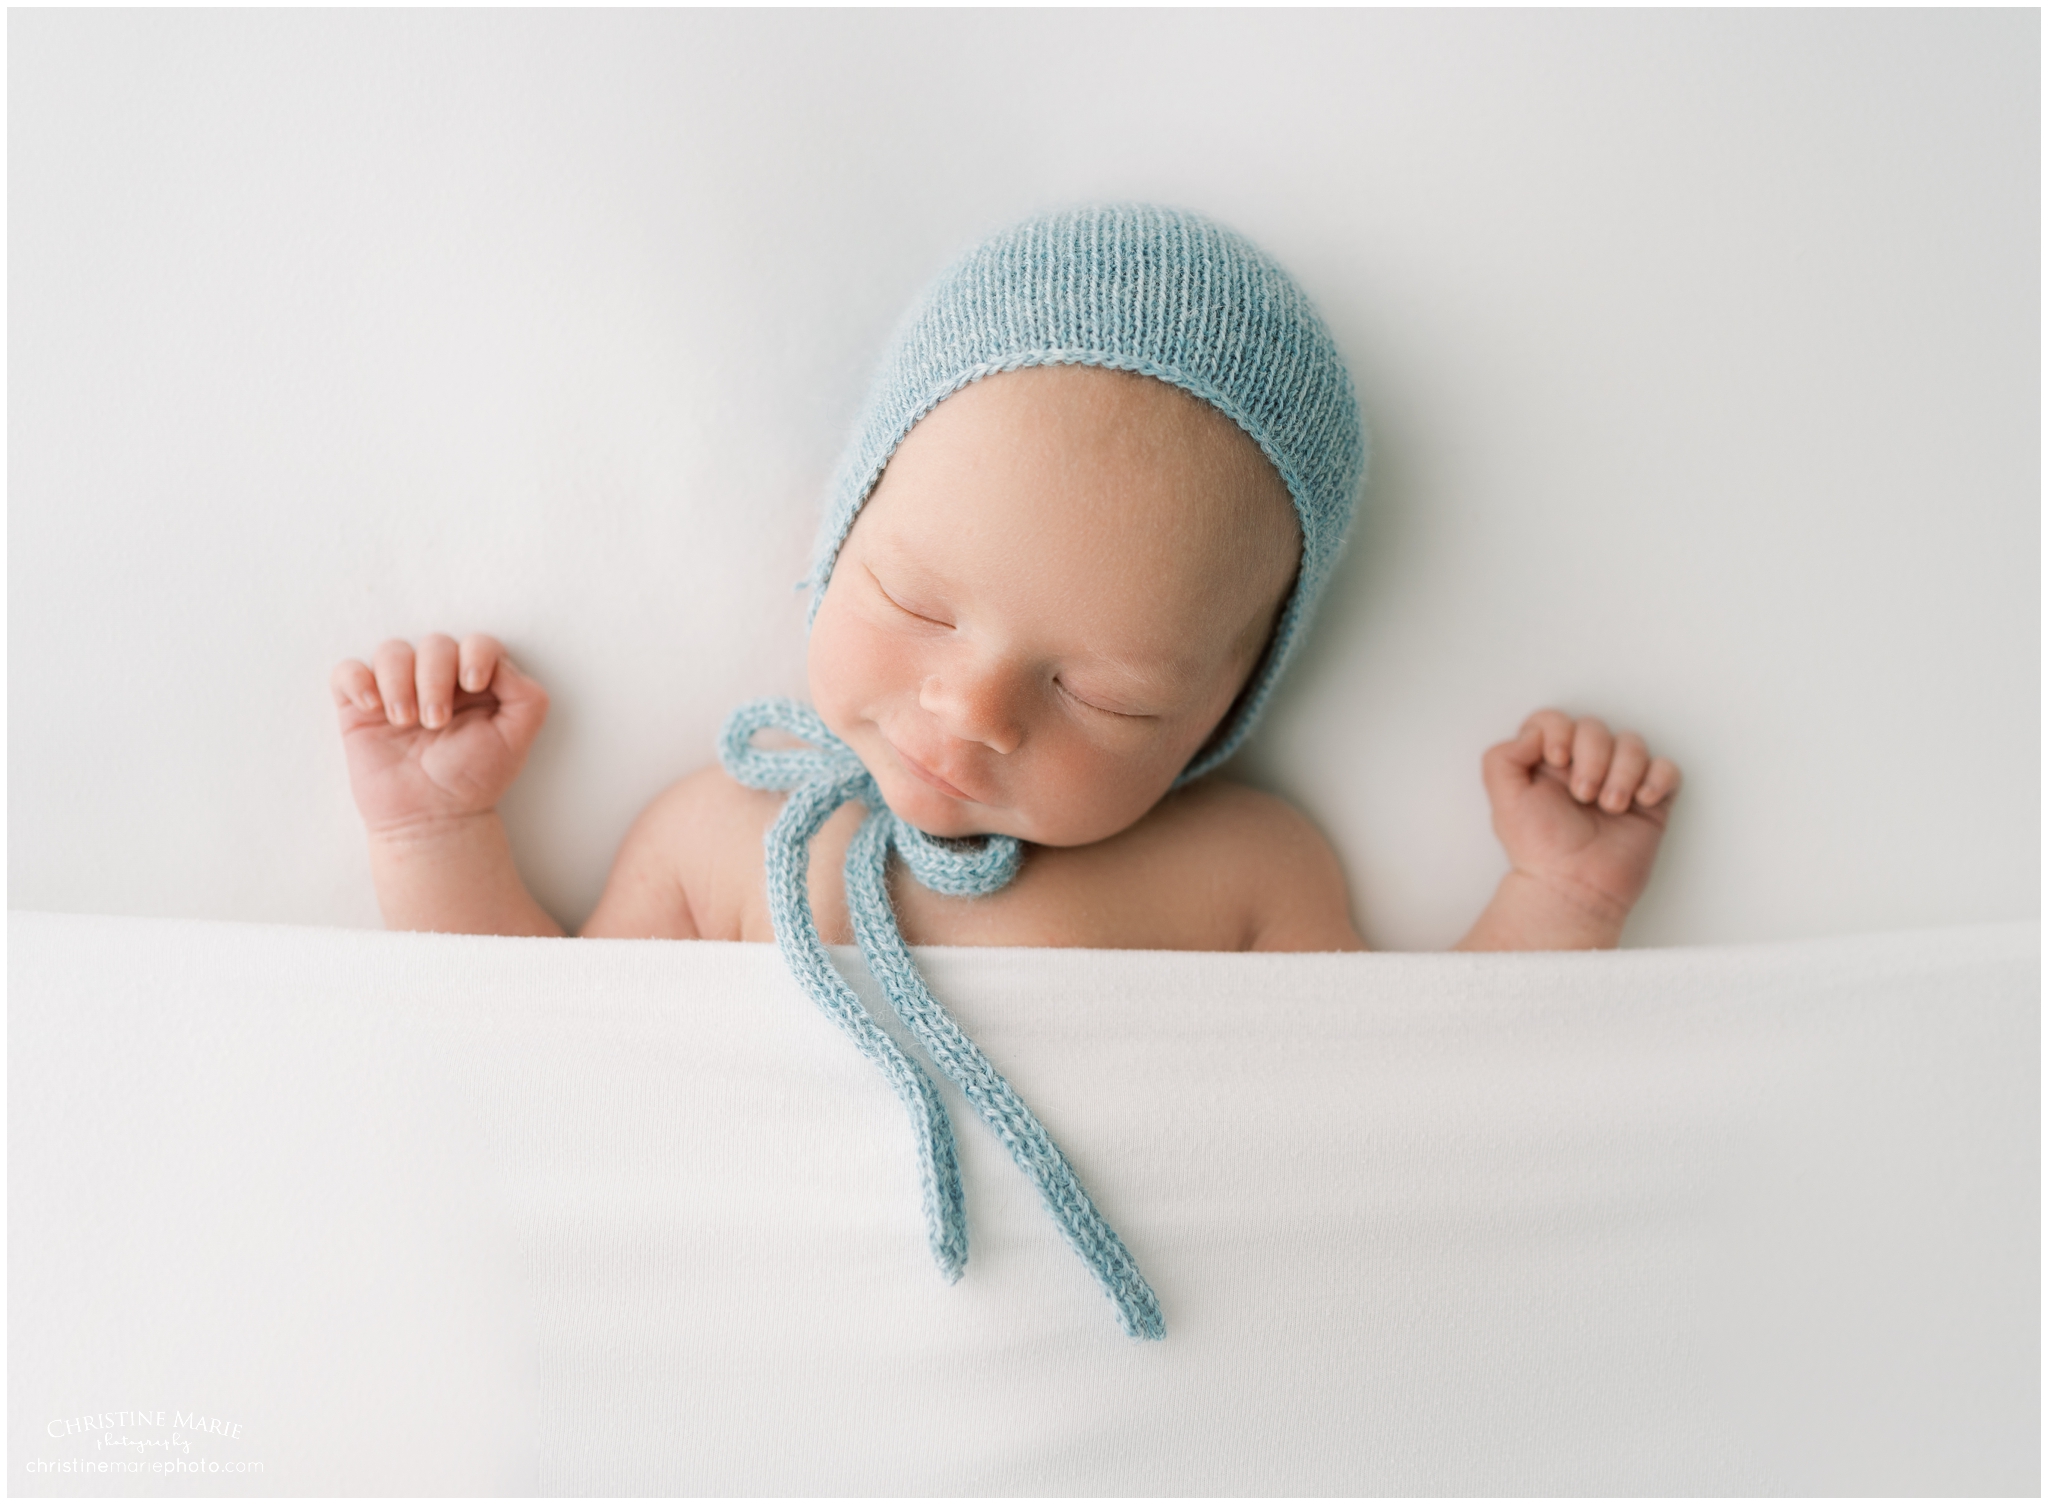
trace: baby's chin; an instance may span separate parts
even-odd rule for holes
[[[904,773],[871,767],[885,801],[895,814],[928,835],[952,838],[996,834],[1023,835],[1006,813],[954,798]]]
[[[1029,808],[995,808],[953,798],[903,773],[875,772],[885,800],[895,814],[931,837],[964,838],[997,834],[1010,835],[1039,846],[1064,847],[1088,845],[1119,833],[1136,819],[1117,825],[1098,822],[1099,830],[1076,820],[1070,810],[1053,819],[1035,819]]]

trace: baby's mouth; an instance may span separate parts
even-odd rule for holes
[[[899,762],[915,777],[942,793],[959,800],[971,803],[977,803],[973,797],[945,780],[918,762],[893,744],[889,743]]]

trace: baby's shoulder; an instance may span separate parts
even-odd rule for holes
[[[704,882],[705,871],[727,866],[746,850],[741,837],[751,817],[745,790],[714,765],[675,781],[654,797],[639,813],[620,844],[603,894],[579,933],[594,936],[734,939],[733,916],[721,912],[713,889]]]
[[[646,806],[635,827],[674,853],[716,847],[750,832],[756,839],[782,801],[781,794],[748,788],[730,777],[720,765],[713,763],[673,781]]]
[[[1248,864],[1256,870],[1289,866],[1327,844],[1313,824],[1286,799],[1212,773],[1168,794],[1119,839],[1145,851],[1145,856],[1202,857],[1205,861],[1222,860],[1234,866]]]
[[[773,937],[766,901],[764,835],[786,806],[788,791],[756,789],[740,783],[716,762],[676,781],[655,802],[668,810],[660,821],[662,842],[673,855],[679,883],[696,918],[699,936],[719,939],[765,941]],[[837,878],[852,838],[866,813],[860,804],[851,801],[829,816],[812,841],[810,867],[811,902],[822,934],[832,943],[851,941],[842,887]]]
[[[1351,920],[1348,887],[1334,849],[1312,820],[1282,797],[1212,774],[1169,794],[1119,841],[1129,841],[1132,856],[1155,873],[1182,875],[1175,881],[1223,889],[1233,909],[1245,914],[1249,949],[1340,950],[1362,947]]]

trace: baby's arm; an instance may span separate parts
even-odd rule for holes
[[[485,934],[561,936],[567,932],[532,897],[519,877],[495,804],[516,777],[549,708],[546,691],[512,664],[494,638],[475,633],[459,646],[444,634],[432,634],[414,648],[397,638],[379,646],[374,670],[354,659],[337,664],[330,681],[339,717],[353,793],[368,832],[373,879],[387,928]]]
[[[1626,731],[1617,738],[1596,717],[1574,720],[1558,710],[1542,710],[1529,717],[1516,738],[1489,749],[1482,764],[1495,830],[1513,865],[1486,910],[1454,950],[1602,949],[1618,945],[1624,921],[1647,882],[1681,775],[1668,758],[1651,758],[1641,738]]]

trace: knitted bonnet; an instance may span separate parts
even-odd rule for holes
[[[898,327],[832,483],[809,577],[813,620],[843,541],[898,445],[941,400],[981,377],[1029,366],[1079,364],[1136,372],[1164,380],[1211,404],[1248,434],[1280,474],[1293,502],[1303,541],[1298,575],[1263,658],[1230,714],[1179,776],[1182,784],[1225,762],[1248,735],[1303,637],[1351,522],[1366,463],[1366,445],[1352,382],[1331,335],[1305,294],[1279,265],[1242,236],[1191,212],[1140,204],[1112,204],[1028,218],[982,243],[940,275]]]
[[[1365,466],[1364,442],[1350,379],[1327,330],[1292,279],[1244,238],[1187,212],[1123,204],[1029,219],[979,246],[940,277],[898,330],[834,480],[811,577],[813,618],[843,541],[892,454],[917,422],[948,395],[980,377],[1033,365],[1082,363],[1160,378],[1215,406],[1253,438],[1287,485],[1303,535],[1299,571],[1265,654],[1234,709],[1178,776],[1183,783],[1222,763],[1246,737],[1297,646],[1346,533]],[[1009,835],[958,841],[931,837],[892,812],[870,771],[806,704],[771,698],[738,707],[720,732],[720,762],[739,783],[789,794],[764,840],[765,888],[777,945],[801,987],[879,1069],[907,1110],[914,1134],[928,1243],[943,1276],[960,1279],[967,1255],[964,1203],[950,1116],[929,1074],[873,1018],[826,953],[809,901],[810,843],[834,811],[855,800],[869,811],[844,859],[846,906],[863,959],[904,1026],[1032,1181],[1062,1234],[1093,1271],[1131,1337],[1161,1339],[1165,1322],[1154,1293],[1042,1124],[926,987],[897,925],[888,889],[892,856],[912,879],[937,892],[966,896],[996,893],[1019,871],[1023,846]],[[763,750],[752,739],[772,727],[812,743],[809,750]]]

